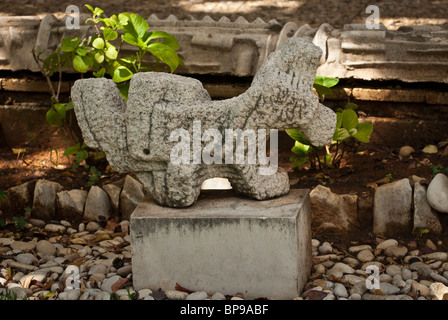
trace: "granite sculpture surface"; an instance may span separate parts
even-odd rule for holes
[[[72,88],[71,94],[77,119],[86,144],[90,147],[104,151],[111,167],[118,172],[133,172],[159,205],[172,207],[184,207],[192,205],[198,199],[202,182],[209,178],[218,177],[227,178],[235,192],[244,196],[259,200],[269,199],[284,195],[289,192],[289,180],[286,171],[276,165],[275,134],[277,130],[297,128],[315,145],[320,146],[330,143],[335,129],[336,115],[332,110],[321,104],[312,90],[314,80],[322,53],[321,49],[306,38],[294,37],[286,40],[266,59],[258,70],[249,89],[240,95],[231,99],[212,101],[200,81],[192,78],[160,72],[147,72],[135,74],[131,80],[127,103],[122,97],[116,85],[111,79],[95,78],[77,80]],[[268,158],[265,151],[271,135],[271,152]],[[254,140],[258,150],[254,151]]]

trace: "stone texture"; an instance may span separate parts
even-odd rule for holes
[[[199,291],[206,287],[209,292],[220,292],[225,295],[243,291],[246,299],[261,297],[289,299],[299,296],[311,269],[311,228],[308,191],[293,188],[287,196],[261,202],[235,197],[228,191],[205,192],[194,206],[181,209],[160,207],[149,196],[137,207],[131,218],[132,272],[134,289],[138,290],[142,288],[162,288],[162,290],[174,290],[177,281],[190,290]]]
[[[133,172],[159,205],[175,207],[186,207],[194,203],[199,195],[202,182],[209,178],[220,177],[229,179],[234,191],[247,197],[262,200],[286,194],[289,189],[289,180],[285,170],[275,165],[275,159],[271,158],[270,168],[258,159],[255,164],[229,164],[230,160],[215,154],[214,160],[225,165],[205,165],[203,161],[196,159],[205,144],[184,151],[187,163],[177,164],[170,159],[171,151],[181,143],[170,139],[172,133],[182,129],[189,141],[199,134],[199,138],[209,129],[216,129],[213,134],[225,136],[225,129],[244,130],[298,128],[314,145],[324,145],[331,142],[337,118],[332,110],[322,105],[312,91],[312,87],[322,51],[307,39],[295,37],[285,41],[269,57],[258,70],[249,89],[237,97],[225,100],[212,101],[208,93],[197,80],[172,74],[147,72],[134,75],[131,82],[127,104],[121,97],[115,83],[107,78],[76,80],[71,93],[78,122],[87,146],[104,151],[111,167],[120,172]],[[244,144],[244,156],[248,153],[248,144]],[[267,174],[259,174],[263,170],[275,169]],[[194,126],[199,121],[200,129]],[[271,136],[271,147],[275,140]]]
[[[45,220],[49,220],[55,218],[57,205],[56,202],[56,194],[64,188],[58,183],[42,179],[37,181],[34,189],[33,206],[31,214],[34,218],[39,218]]]
[[[442,226],[440,222],[436,212],[433,211],[427,200],[427,192],[425,186],[415,182],[414,187],[414,195],[413,199],[414,207],[413,232],[423,229],[429,229],[430,233],[437,234],[441,234],[442,230]]]
[[[139,182],[130,176],[128,174],[125,179],[123,187],[120,196],[120,210],[122,219],[129,220],[132,213],[145,196],[143,185]]]
[[[448,287],[441,283],[436,282],[436,283],[431,284],[429,288],[429,292],[428,294],[431,299],[438,300],[448,300]]]
[[[438,212],[444,213],[448,213],[448,177],[442,173],[437,173],[431,181],[428,187],[427,192],[427,198],[428,202],[432,208]]]
[[[411,230],[411,221],[412,189],[408,179],[402,179],[376,188],[375,193],[373,212],[373,233],[378,235],[391,236],[398,234],[408,234]]]
[[[120,195],[124,183],[124,179],[120,179],[120,180],[109,184],[103,185],[102,188],[109,196],[112,207],[115,213],[118,213],[120,209]]]
[[[37,243],[36,248],[36,250],[40,253],[45,255],[49,255],[52,256],[56,255],[56,251],[57,251],[55,247],[50,241],[46,240],[41,240]]]
[[[5,200],[0,202],[0,207],[3,212],[6,213],[16,214],[18,212],[23,212],[24,208],[28,207],[32,207],[33,199],[33,195],[35,184],[35,182],[27,182],[16,186],[12,187],[7,190],[7,195]]]
[[[362,194],[358,195],[357,202],[357,214],[360,225],[363,228],[369,228],[372,226],[373,218],[373,209],[374,193],[372,192],[367,193],[369,194]]]
[[[35,247],[36,249],[36,242],[31,242],[17,241],[13,241],[10,245],[11,249],[15,250],[28,251],[33,250]]]
[[[409,82],[444,82],[444,75],[447,69],[446,30],[441,26],[410,26],[388,29],[381,23],[378,29],[367,29],[365,23],[349,23],[364,20],[367,16],[365,12],[366,4],[361,2],[351,5],[352,12],[358,13],[356,19],[350,18],[342,21],[335,21],[332,12],[342,12],[343,3],[329,7],[322,4],[322,10],[312,9],[316,11],[325,12],[318,21],[314,21],[315,26],[297,24],[298,21],[310,20],[305,17],[310,8],[304,10],[297,21],[283,21],[283,25],[274,20],[266,22],[259,18],[248,21],[242,17],[232,20],[224,16],[220,19],[215,15],[216,21],[205,15],[202,20],[190,19],[179,19],[172,15],[162,18],[152,15],[146,21],[156,30],[167,31],[174,34],[179,42],[185,64],[180,72],[192,74],[221,74],[239,76],[252,76],[270,53],[290,37],[307,37],[325,52],[320,59],[319,74],[341,78],[356,78],[366,80],[397,80]],[[67,31],[64,19],[58,19],[50,14],[42,18],[29,16],[19,19],[12,17],[2,17],[0,31],[4,33],[6,38],[0,52],[2,59],[0,69],[40,71],[31,54],[32,48],[38,52],[43,49],[43,59],[52,52],[57,43],[51,40],[62,38]],[[80,27],[70,31],[70,36],[94,36],[95,30],[81,22]],[[335,29],[327,23],[331,23],[342,29]],[[442,7],[437,7],[431,10],[443,11]],[[391,8],[380,8],[386,12],[390,12]],[[34,89],[41,91],[44,84]],[[399,6],[393,16],[401,9]],[[328,22],[319,26],[322,21]],[[414,39],[425,39],[418,42]]]
[[[402,258],[407,254],[408,250],[405,246],[396,245],[392,245],[384,249],[385,256],[386,255],[390,257]]]
[[[332,192],[330,188],[320,185],[319,185],[310,192],[312,223],[313,230],[319,231],[336,232],[347,232],[353,230],[358,225],[357,212],[357,196],[348,194],[342,195],[338,195]]]
[[[74,189],[69,191],[62,191],[57,194],[57,203],[58,211],[61,217],[70,218],[78,218],[82,217],[87,196],[87,191],[85,190]]]
[[[110,215],[111,211],[111,205],[109,197],[104,190],[97,186],[92,186],[87,196],[84,212],[84,217],[96,221],[100,221],[100,216],[103,216],[105,218]]]

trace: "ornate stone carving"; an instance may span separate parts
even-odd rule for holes
[[[242,17],[232,21],[225,17],[216,21],[207,16],[200,20],[191,19],[179,20],[172,15],[163,20],[153,15],[147,19],[152,30],[166,31],[174,35],[180,43],[180,54],[185,63],[185,68],[175,71],[180,74],[213,74],[252,77],[270,53],[274,51],[288,37],[307,37],[324,51],[316,74],[327,76],[368,80],[398,80],[406,82],[448,82],[448,29],[443,26],[409,26],[401,27],[397,30],[389,30],[382,24],[378,30],[367,29],[364,24],[349,24],[340,29],[335,29],[326,23],[315,29],[307,25],[300,26],[293,22],[289,22],[282,26],[275,20],[266,22],[259,18],[250,23]],[[94,35],[94,29],[82,22],[79,29],[68,29],[65,25],[65,19],[57,19],[52,15],[48,15],[41,20],[37,17],[0,17],[0,70],[22,70],[39,71],[31,53],[31,49],[44,50],[44,55],[51,53],[63,37]],[[124,43],[122,49],[124,55],[135,49]],[[153,63],[148,54],[145,63]],[[82,15],[80,20],[85,21],[88,15]]]

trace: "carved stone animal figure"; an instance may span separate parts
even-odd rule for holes
[[[104,151],[111,167],[119,172],[133,172],[160,205],[174,207],[184,207],[192,205],[199,196],[202,182],[208,178],[219,177],[228,178],[233,190],[242,195],[259,200],[268,199],[286,194],[289,190],[289,179],[285,170],[278,167],[272,175],[261,175],[259,169],[268,166],[257,159],[256,163],[230,163],[226,161],[208,164],[202,162],[175,163],[170,155],[172,151],[180,142],[172,138],[172,133],[180,129],[189,134],[194,145],[195,124],[200,124],[201,145],[199,151],[208,143],[201,134],[208,132],[221,133],[223,141],[228,129],[246,131],[262,129],[282,129],[297,128],[315,145],[320,146],[330,143],[335,129],[336,117],[334,112],[321,104],[312,89],[316,72],[322,53],[321,49],[304,38],[294,37],[282,43],[279,48],[270,55],[257,72],[249,89],[241,95],[227,100],[213,101],[198,80],[173,74],[149,72],[135,74],[132,78],[127,102],[122,98],[116,85],[112,80],[103,78],[76,80],[71,93],[77,119],[86,144],[90,147]],[[195,159],[195,145],[189,151],[188,159]],[[244,155],[248,154],[250,146],[244,144]],[[214,141],[219,145],[222,141]]]

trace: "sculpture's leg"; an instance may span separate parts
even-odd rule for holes
[[[186,207],[191,205],[196,201],[199,196],[202,183],[205,179],[203,175],[202,165],[184,165],[186,164],[177,165],[169,163],[167,168],[166,177],[166,182],[167,190],[169,194],[170,206],[175,207]]]
[[[200,193],[200,188],[204,179],[201,172],[201,167],[196,165],[178,165],[168,164],[167,169],[163,170],[148,172],[138,172],[136,175],[140,181],[150,193],[155,201],[157,203],[162,206],[177,207],[186,207],[192,205],[197,199]]]
[[[261,175],[259,172],[259,167],[255,165],[237,166],[236,164],[234,174],[228,178],[233,189],[236,193],[259,200],[268,199],[283,195],[288,193],[290,185],[289,184],[289,178],[287,172],[282,168],[278,168],[277,172],[271,175]]]

